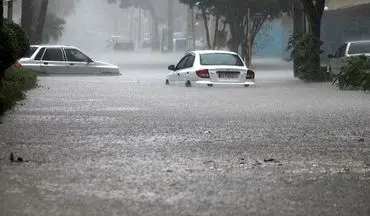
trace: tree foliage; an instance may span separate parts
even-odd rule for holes
[[[1,64],[0,73],[0,83],[3,78],[5,70],[15,63],[17,59],[21,58],[28,54],[30,45],[28,37],[24,30],[20,26],[9,20],[5,19],[0,29],[0,38],[3,40],[0,44],[0,66]]]
[[[334,78],[333,83],[337,83],[340,90],[341,89],[361,89],[364,91],[370,91],[370,59],[364,55],[360,56],[357,56],[348,58],[346,61],[339,74]]]
[[[44,43],[48,43],[53,40],[53,41],[57,41],[63,34],[64,30],[65,20],[52,13],[48,13],[46,17],[46,21],[45,21],[43,33],[42,38],[42,42]]]
[[[224,22],[228,24],[231,34],[231,38],[228,42],[229,49],[238,52],[240,47],[242,56],[246,57],[248,48],[248,40],[250,40],[252,45],[257,34],[267,19],[276,17],[281,11],[281,4],[275,0],[199,0],[178,0],[182,3],[194,8],[197,2],[199,2],[199,9],[203,12],[201,13],[211,14],[217,17],[224,17]],[[248,17],[248,7],[251,11]],[[250,32],[250,35],[247,33]]]

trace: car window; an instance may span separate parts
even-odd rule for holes
[[[38,48],[39,47],[30,47],[30,49],[26,56],[23,57],[29,58],[35,53]]]
[[[70,48],[66,48],[65,51],[67,59],[67,61],[80,62],[87,62],[89,61],[89,57],[85,55],[85,54],[80,51],[76,49]]]
[[[44,47],[40,49],[36,55],[34,59],[35,60],[41,60],[42,57],[44,53],[45,49]]]
[[[185,67],[186,62],[189,56],[188,55],[184,57],[183,57],[177,65],[176,68],[176,70],[184,69]]]
[[[63,54],[62,55],[62,50],[59,48],[47,48],[42,59],[42,60],[47,61],[64,61]]]
[[[191,55],[190,55],[187,60],[185,64],[185,67],[183,68],[188,68],[193,67],[194,62],[195,58],[195,56]]]
[[[205,54],[201,54],[200,57],[200,64],[203,65],[227,65],[240,66],[244,66],[243,62],[242,61],[238,55],[226,53],[209,53]]]
[[[370,42],[357,42],[353,43],[350,43],[349,50],[348,49],[348,54],[361,54],[370,53]]]

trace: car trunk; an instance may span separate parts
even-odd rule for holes
[[[247,71],[245,67],[235,66],[207,66],[210,76],[210,80],[213,82],[228,82],[232,83],[239,82],[245,82],[246,73]]]

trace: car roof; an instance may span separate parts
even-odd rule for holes
[[[73,46],[67,45],[56,45],[44,44],[46,45],[42,44],[38,44],[40,45],[31,45],[31,47],[40,47],[53,48],[57,48],[55,47],[60,48],[74,48],[78,49],[78,48]]]
[[[197,51],[192,51],[193,53],[202,54],[218,53],[223,54],[232,54],[236,55],[235,54],[237,55],[237,53],[229,51],[219,50],[195,50]]]

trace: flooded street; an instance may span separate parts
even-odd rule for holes
[[[290,65],[276,60],[255,59],[256,88],[189,88],[163,85],[168,65],[176,63],[182,54],[156,54],[139,53],[127,58],[128,53],[105,55],[106,60],[97,55],[101,60],[116,64],[120,67],[123,76],[45,76],[39,78],[40,87],[29,92],[26,100],[4,116],[0,125],[0,215],[219,215],[370,215],[370,104],[369,95],[359,91],[340,91],[328,83],[306,84],[294,78]],[[26,161],[22,163],[9,163],[10,152]]]

